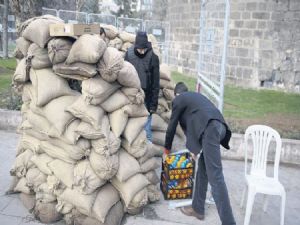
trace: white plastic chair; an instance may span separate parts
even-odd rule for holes
[[[264,202],[263,209],[266,213],[267,205],[267,195],[277,195],[281,196],[281,215],[280,224],[284,225],[285,203],[286,198],[286,194],[285,190],[283,186],[278,180],[278,173],[281,149],[282,142],[280,136],[277,131],[267,126],[261,125],[254,125],[247,128],[244,136],[245,148],[245,170],[246,186],[244,189],[241,202],[241,208],[243,207],[246,189],[248,188],[248,197],[247,201],[245,217],[244,221],[244,225],[248,225],[250,221],[254,200],[256,193],[260,193],[264,194]],[[272,177],[266,175],[267,162],[267,158],[270,142],[274,137],[276,144],[276,149],[274,163],[274,170]],[[251,168],[249,172],[247,168],[248,158],[248,141],[251,136],[253,144],[253,154]]]

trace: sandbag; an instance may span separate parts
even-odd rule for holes
[[[159,81],[160,85],[160,88],[166,88],[172,90],[174,90],[175,86],[171,81],[163,79],[160,79],[160,83]]]
[[[110,113],[117,110],[130,103],[129,99],[120,91],[118,89],[115,93],[110,96],[110,97],[100,104],[100,105],[106,112]]]
[[[53,162],[53,158],[44,153],[42,154],[34,155],[31,157],[31,161],[37,166],[37,168],[45,174],[50,175],[52,174],[52,172],[48,165],[52,160]]]
[[[111,127],[111,128],[113,132],[116,136],[116,137],[120,137],[123,132],[125,129],[128,120],[128,116],[125,112],[124,114],[124,110],[121,108],[109,114],[108,114]]]
[[[42,202],[42,203],[46,203],[55,202],[57,198],[56,197],[49,188],[47,182],[41,184],[35,189],[36,195],[36,200]]]
[[[20,199],[22,203],[25,207],[30,212],[34,209],[36,201],[35,196],[34,194],[29,194],[21,193],[19,196]]]
[[[146,161],[142,164],[141,165],[140,164],[142,173],[146,173],[152,170],[154,170],[160,167],[161,165],[161,158],[156,157],[152,157],[154,158],[151,158]]]
[[[26,176],[27,186],[31,189],[33,190],[43,183],[47,182],[46,181],[47,176],[43,173],[37,168],[30,168],[27,172]]]
[[[99,177],[100,178],[104,180],[108,180],[112,178],[117,173],[119,165],[119,154],[117,153],[113,155],[107,156],[101,155],[95,152],[96,151],[91,151],[91,153],[89,157],[89,159],[91,166],[95,172]]]
[[[79,138],[76,144],[77,145],[71,145],[66,143],[60,139],[55,138],[51,138],[50,140],[49,138],[49,143],[50,143],[60,148],[65,150],[65,151],[70,153],[71,156],[76,158],[76,157],[78,153],[80,155],[85,154],[85,156],[87,156],[89,155],[89,151],[91,147],[91,144],[89,140],[83,138]],[[76,153],[77,151],[77,154]]]
[[[130,178],[125,182],[120,182],[115,176],[111,181],[111,182],[113,185],[119,192],[124,202],[126,207],[128,207],[135,195],[149,184],[149,183],[144,175],[140,174],[136,174]]]
[[[117,37],[109,41],[108,46],[108,47],[112,47],[117,49],[120,50],[123,44],[123,42],[119,37],[118,39]]]
[[[81,123],[79,119],[75,119],[67,125],[65,130],[63,134],[63,135],[57,137],[67,144],[74,145],[76,145],[80,139],[80,135],[77,132],[77,130],[80,124]],[[48,134],[52,137],[56,137],[58,136],[56,134],[50,134],[52,133]],[[51,130],[52,131],[54,131],[53,126]]]
[[[76,40],[72,46],[67,59],[66,58],[66,63],[69,64],[76,62],[82,62],[86,63],[93,64],[97,63],[104,53],[106,49],[106,43],[101,39],[99,35],[87,34],[83,34]]]
[[[146,177],[149,182],[153,185],[155,185],[159,183],[160,181],[160,179],[155,171],[156,170],[151,170],[146,173],[145,174]]]
[[[134,215],[140,213],[142,209],[148,202],[148,195],[147,190],[148,189],[144,188],[138,192],[137,193],[133,198],[130,203],[126,210],[129,214]]]
[[[121,144],[124,149],[130,154],[134,157],[137,158],[138,158],[142,157],[145,153],[147,149],[147,142],[146,133],[143,129],[138,136],[133,142],[132,144],[128,144],[130,143],[125,139],[123,139]]]
[[[43,108],[44,114],[45,116],[48,120],[57,130],[59,135],[63,134],[63,133],[66,129],[68,124],[70,124],[75,118],[72,114],[66,111],[69,105],[73,104],[78,98],[77,96],[63,96],[54,99],[50,102],[44,107]]]
[[[163,62],[160,66],[160,78],[168,81],[171,81],[171,74],[170,69],[168,65],[164,63]]]
[[[171,113],[173,112],[170,111],[166,111],[168,112],[165,112],[161,114],[160,115],[162,119],[164,119],[165,122],[169,123],[171,117]]]
[[[157,157],[161,157],[163,155],[164,149],[164,145],[159,145],[153,144],[153,146],[152,150],[155,151],[155,156]]]
[[[28,129],[24,131],[24,134],[28,135],[42,141],[42,140],[44,141],[49,139],[50,138],[46,135],[38,132],[32,129]],[[37,153],[43,153],[44,151],[40,148],[39,147],[38,152],[34,152]]]
[[[56,64],[64,62],[67,58],[68,56],[73,43],[70,38],[66,38],[60,37],[62,38],[54,38],[48,42],[48,55],[50,60],[53,65]]]
[[[20,178],[25,176],[28,170],[34,166],[34,165],[31,160],[30,160],[33,155],[33,153],[32,151],[27,149],[27,150],[17,156],[11,170],[10,169],[10,173],[12,176],[16,176]],[[26,183],[26,180],[25,181]]]
[[[31,42],[22,37],[20,37],[16,39],[16,48],[18,52],[19,50],[22,55],[22,58],[27,56],[28,49],[31,43]]]
[[[113,93],[120,87],[120,85],[116,83],[109,83],[103,80],[100,76],[96,76],[96,77],[86,80],[85,79],[82,83],[82,93],[85,98],[85,102],[86,101],[90,104],[96,105],[100,104],[104,101]]]
[[[144,128],[145,125],[147,121],[147,117],[136,117],[134,118],[129,118],[127,124],[123,133],[123,137],[127,140],[129,144],[133,144],[131,143],[136,139],[139,134]]]
[[[59,197],[60,199],[73,205],[82,213],[86,215],[91,215],[92,211],[92,207],[95,201],[97,195],[97,191],[92,193],[92,194],[87,195],[81,194],[76,190],[68,188],[66,188],[60,196],[59,194]]]
[[[39,69],[48,68],[52,66],[52,64],[49,58],[47,49],[39,47],[37,44],[33,43],[32,43],[29,48],[28,50],[27,57],[27,61],[30,66],[34,69]]]
[[[132,104],[131,104],[124,106],[123,109],[126,114],[128,114],[129,118],[134,117],[144,117],[149,116],[149,113],[145,105],[144,104],[140,105]]]
[[[147,149],[145,153],[142,157],[138,158],[138,160],[139,164],[143,164],[145,162],[149,159],[155,156],[156,156],[157,152],[155,148],[157,147],[153,146],[155,145],[151,143],[147,143]]]
[[[48,165],[53,174],[65,185],[69,188],[71,188],[73,187],[74,179],[74,165],[69,163],[67,163],[59,159],[56,159],[49,163],[48,164]]]
[[[89,64],[80,62],[76,62],[71,64],[59,63],[53,66],[53,71],[59,76],[64,78],[68,78],[76,80],[84,80],[95,76],[97,73],[96,65],[94,64]]]
[[[163,95],[166,99],[166,100],[171,101],[175,98],[174,91],[166,88],[164,88],[162,89]]]
[[[58,213],[56,210],[55,205],[56,207],[56,202],[46,203],[40,202],[42,201],[37,201],[33,213],[35,217],[36,218],[43,223],[53,223],[62,219],[62,214]]]
[[[20,147],[24,150],[30,149],[33,153],[37,154],[42,153],[41,149],[40,148],[40,140],[30,135],[25,134],[21,137],[20,142]]]
[[[24,103],[30,103],[30,101],[31,101],[36,97],[32,95],[34,95],[34,88],[32,84],[28,82],[29,83],[24,84],[23,88],[22,97],[23,104],[22,106],[23,108]],[[29,80],[29,76],[28,74],[28,78]],[[25,104],[26,106],[28,105],[26,104]]]
[[[159,131],[155,131],[153,132],[152,133],[152,142],[155,144],[162,145],[162,147],[165,143],[165,139],[166,133],[164,132]]]
[[[147,186],[148,198],[149,202],[151,202],[152,203],[160,200],[160,191],[157,185],[156,185],[151,184]]]
[[[120,182],[124,182],[141,171],[140,165],[139,164],[136,159],[126,152],[126,151],[122,149],[120,150],[119,159],[119,166],[118,171],[116,175],[116,177]]]
[[[126,61],[125,61],[123,66],[119,73],[117,80],[122,86],[134,88],[141,88],[141,85],[139,77],[137,72],[134,66],[130,63]]]
[[[62,200],[60,200],[59,196],[57,199],[57,203],[56,208],[57,212],[58,212],[65,215],[66,214],[72,213],[72,209],[74,209],[74,206],[71,204]],[[66,223],[68,224],[67,221]]]
[[[119,32],[119,37],[123,42],[127,42],[134,43],[135,41],[135,37],[136,35],[123,31],[120,33]]]
[[[14,193],[17,192],[19,192],[27,194],[32,194],[32,189],[30,189],[27,185],[27,181],[25,177],[22,177],[18,182],[14,189]]]
[[[55,175],[49,175],[47,178],[47,186],[50,192],[56,195],[56,196],[61,195],[66,188],[67,188],[65,184],[58,179]]]
[[[127,52],[127,51],[133,44],[129,42],[124,42],[121,48],[121,51],[126,52]]]
[[[110,184],[109,183],[100,188],[100,189],[98,193],[94,204],[92,208],[92,216],[96,218],[101,222],[103,223],[106,221],[106,217],[112,207],[118,202],[119,202],[120,198],[118,191]]]
[[[137,104],[140,105],[144,103],[145,95],[144,91],[141,88],[137,89],[139,88],[134,88],[122,87],[121,90],[129,99],[133,104]]]
[[[114,27],[116,26],[105,24],[101,24],[100,27],[103,27],[107,38],[110,38],[108,39],[112,40],[117,38],[118,34],[119,33],[118,28]]]
[[[30,110],[27,114],[27,119],[28,121],[36,131],[43,134],[48,135],[52,133],[57,133],[57,131],[54,126],[53,128],[52,126],[48,120],[44,117],[31,111]]]
[[[78,135],[83,137],[87,139],[91,139],[91,140],[103,138],[107,137],[109,134],[110,126],[108,118],[105,114],[101,122],[101,127],[100,129],[96,129],[90,124],[83,121],[81,121],[79,125],[76,129],[75,131]]]
[[[106,183],[106,181],[99,178],[96,174],[91,167],[90,162],[87,160],[83,160],[79,162],[79,163],[75,165],[74,170],[74,183],[73,187],[81,193],[84,194],[90,194],[100,187]]]
[[[47,14],[48,18],[42,17],[36,18],[31,22],[29,24],[25,29],[22,35],[25,39],[29,40],[37,44],[39,47],[44,48],[50,39],[51,39],[50,34],[50,24],[55,24],[62,23],[64,22],[60,19],[54,16],[50,17]]]
[[[162,106],[166,111],[169,111],[170,110],[167,102],[164,98],[159,98],[158,101],[158,105]]]
[[[99,62],[98,67],[100,74],[100,75],[105,81],[110,82],[110,83],[115,81],[117,79],[119,72],[122,68],[124,63],[124,60],[122,56],[117,49],[110,47],[108,47],[104,53],[102,58],[101,58]]]
[[[151,129],[155,131],[164,131],[164,133],[167,129],[168,125],[161,117],[156,114],[152,114]]]
[[[117,138],[114,133],[110,131],[108,136],[103,138],[92,140],[91,143],[93,150],[97,153],[105,156],[109,156],[114,154],[119,150],[121,143],[121,142],[120,138]]]
[[[13,82],[20,83],[24,83],[28,81],[29,81],[29,73],[27,71],[26,59],[24,57],[17,66],[12,79],[13,79]]]
[[[66,80],[60,77],[53,73],[52,69],[47,69],[35,70],[31,69],[30,72],[30,79],[34,88],[34,93],[37,99],[36,100],[36,105],[39,106],[43,106],[50,102],[52,100],[61,96],[68,95],[74,95],[75,93],[70,88]]]
[[[90,124],[96,129],[101,129],[101,120],[103,119],[104,115],[104,111],[101,107],[90,105],[85,102],[83,97],[81,95],[70,107],[69,105],[66,109],[66,111],[71,113],[74,116]]]

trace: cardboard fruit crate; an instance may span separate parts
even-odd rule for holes
[[[188,199],[192,198],[193,188],[193,181],[191,178],[180,180],[178,182],[179,185],[178,186],[173,186],[172,183],[176,180],[168,180],[165,175],[163,171],[161,174],[161,180],[160,187],[163,194],[165,200],[173,200],[184,199]],[[185,183],[187,185],[180,185]]]

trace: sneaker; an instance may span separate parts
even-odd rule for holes
[[[193,206],[188,206],[180,208],[181,212],[187,216],[191,216],[195,217],[200,220],[204,220],[204,217],[206,216],[197,213],[192,207]]]

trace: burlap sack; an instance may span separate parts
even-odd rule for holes
[[[37,201],[33,213],[36,219],[37,219],[43,223],[53,223],[62,219],[62,214],[58,213],[56,210],[55,205],[56,207],[56,202],[46,203],[42,203],[44,202]]]
[[[30,168],[27,172],[26,176],[27,186],[31,189],[33,190],[43,183],[47,182],[46,181],[47,176],[43,173],[37,168]]]
[[[90,194],[96,190],[98,188],[102,186],[106,183],[106,181],[99,178],[96,174],[91,167],[90,162],[87,160],[83,160],[74,166],[74,179],[73,188],[77,190],[82,194]]]
[[[27,149],[32,151],[33,153],[38,154],[42,152],[40,148],[40,140],[30,135],[25,134],[21,137],[20,142],[20,149],[21,147],[24,151],[27,150]]]
[[[43,108],[44,114],[49,122],[57,129],[59,135],[63,134],[63,133],[66,129],[68,124],[70,124],[75,118],[72,114],[66,111],[68,107],[69,106],[75,102],[78,98],[77,96],[63,96],[54,99],[50,102]]]
[[[145,105],[144,104],[138,105],[134,104],[131,104],[124,106],[123,109],[126,114],[128,114],[129,118],[134,117],[144,117],[149,116],[149,113]]]
[[[163,79],[160,79],[160,88],[165,88],[169,89],[174,90],[175,86],[171,81]]]
[[[117,153],[113,155],[109,156],[100,155],[94,151],[91,151],[91,153],[89,157],[89,159],[91,166],[95,172],[99,177],[100,178],[104,180],[108,180],[112,178],[117,173],[119,164],[119,154]]]
[[[158,184],[160,182],[160,178],[159,177],[155,171],[156,170],[151,170],[146,173],[145,174],[146,177],[151,184],[154,185]]]
[[[16,83],[24,83],[28,81],[29,81],[29,74],[26,67],[27,67],[26,64],[26,60],[24,57],[17,66],[15,72],[13,76],[13,82]]]
[[[55,175],[49,175],[47,178],[47,186],[51,193],[55,194],[57,196],[61,195],[66,188],[67,188],[65,184],[64,186],[64,183],[59,180]]]
[[[52,192],[49,188],[47,182],[41,184],[35,189],[36,195],[36,200],[41,202],[43,203],[47,203],[54,202],[58,199],[57,198]]]
[[[92,194],[86,195],[82,194],[75,190],[74,189],[66,188],[60,196],[59,194],[59,198],[64,201],[69,203],[75,206],[79,211],[80,212],[86,215],[91,215],[92,213],[92,207],[95,201],[97,195],[97,191],[93,192]]]
[[[166,99],[166,100],[171,101],[175,98],[174,93],[174,91],[166,88],[164,88],[162,89],[163,95]]]
[[[58,212],[65,215],[70,213],[71,215],[73,208],[74,210],[74,206],[71,204],[62,200],[58,197],[57,199],[57,203],[56,208],[57,212]],[[70,223],[68,224],[72,224],[74,223]],[[66,222],[68,225],[67,221]],[[65,217],[64,218],[65,220]]]
[[[49,163],[48,164],[48,165],[53,174],[65,185],[69,188],[71,188],[73,187],[74,179],[74,165],[63,161],[58,159],[56,159]]]
[[[38,114],[34,113],[31,111],[30,110],[27,114],[27,119],[28,121],[36,131],[43,134],[48,135],[50,134],[50,131],[54,133],[57,132],[57,131],[54,126],[52,129],[52,126],[48,120],[44,117]]]
[[[151,143],[147,143],[147,149],[145,153],[142,157],[138,158],[138,160],[139,164],[143,164],[145,162],[149,159],[155,156],[156,156],[156,152],[157,152],[154,145]]]
[[[124,42],[121,48],[121,51],[126,52],[127,52],[127,50],[134,44],[129,42]]]
[[[160,191],[157,185],[155,185],[151,184],[147,186],[148,198],[149,202],[152,203],[160,200]]]
[[[107,116],[105,115],[102,120],[101,123],[101,129],[97,130],[90,124],[83,121],[82,121],[76,129],[76,133],[80,136],[87,139],[93,140],[95,139],[99,139],[107,137],[110,129],[109,121]]]
[[[16,39],[16,47],[17,51],[20,51],[22,58],[27,56],[28,49],[31,43],[31,42],[22,37],[18,37],[20,38]],[[18,58],[20,58],[19,56]]]
[[[163,146],[165,143],[165,139],[166,133],[164,132],[159,131],[155,131],[153,132],[152,133],[152,141],[154,144],[161,145]]]
[[[36,105],[39,106],[43,106],[47,104],[52,100],[61,96],[66,95],[74,95],[75,93],[70,88],[66,80],[60,77],[53,73],[52,69],[47,69],[35,70],[31,69],[30,72],[30,79],[34,88],[34,93],[37,99],[36,100]]]
[[[168,112],[165,112],[161,114],[160,115],[162,119],[164,119],[165,122],[169,123],[171,117],[171,113],[173,112],[170,111],[166,111]]]
[[[24,133],[25,134],[35,138],[39,140],[44,141],[48,140],[50,138],[47,135],[43,134],[40,133],[32,129],[27,129],[29,130],[25,130]],[[34,152],[38,154],[40,153],[43,153],[44,152],[40,147],[38,152]]]
[[[131,145],[130,145],[126,139],[123,139],[121,144],[124,149],[130,154],[134,157],[137,158],[138,158],[142,157],[145,153],[147,149],[147,142],[146,133],[143,129],[138,136],[133,142]]]
[[[33,153],[31,150],[27,150],[17,156],[14,163],[13,164],[11,171],[10,169],[10,173],[12,176],[16,176],[20,178],[26,176],[27,171],[34,166],[34,165],[31,160],[30,160],[33,155]]]
[[[140,80],[137,72],[134,66],[130,63],[126,61],[125,61],[123,66],[119,73],[117,80],[122,86],[134,88],[141,88]]]
[[[116,189],[118,190],[124,202],[126,207],[128,207],[133,199],[137,193],[147,186],[149,183],[144,175],[140,174],[136,174],[130,178],[125,182],[120,182],[115,176],[111,181],[111,182]]]
[[[152,157],[154,158],[151,158],[146,161],[142,164],[141,165],[140,164],[142,173],[146,173],[152,170],[154,170],[160,167],[161,165],[161,158],[156,157]]]
[[[163,63],[161,64],[160,65],[160,78],[168,81],[171,81],[171,74],[170,69],[168,65],[164,63]]]
[[[105,111],[100,107],[87,104],[82,96],[81,95],[70,107],[69,105],[66,109],[67,112],[69,112],[74,116],[90,124],[96,129],[101,129],[101,120],[103,119]]]
[[[141,169],[139,164],[136,159],[126,152],[126,151],[122,149],[120,150],[119,159],[119,164],[118,173],[117,171],[116,177],[120,182],[124,182],[130,178],[131,177],[141,172]]]
[[[52,64],[49,58],[47,49],[44,48],[40,48],[37,44],[33,43],[32,43],[29,48],[28,50],[27,57],[27,63],[34,69],[40,69],[52,67]]]
[[[171,110],[170,109],[166,100],[167,99],[161,98],[159,98],[158,101],[158,105],[159,105],[165,109],[167,111]]]
[[[136,35],[123,31],[120,33],[119,32],[119,37],[123,42],[127,42],[134,43],[135,41],[135,37]]]
[[[122,48],[123,42],[121,39],[116,37],[116,38],[113,39],[109,41],[108,46],[108,47],[112,47],[117,49],[120,50]]]
[[[36,96],[33,96],[34,90],[34,88],[32,84],[28,82],[29,83],[24,84],[23,88],[22,97],[23,105],[21,106],[25,105],[27,105],[23,103],[27,103],[31,101],[32,101],[32,99]],[[29,80],[29,75],[28,78]]]
[[[109,114],[109,119],[111,127],[112,130],[116,137],[120,137],[123,132],[125,129],[128,120],[128,116],[125,112],[124,114],[124,110],[121,108]]]
[[[137,89],[139,88],[134,88],[122,87],[121,90],[129,99],[131,102],[131,103],[140,105],[144,103],[145,95],[144,91],[141,88]]]
[[[50,30],[49,28],[50,24],[54,24],[63,23],[63,21],[59,18],[47,15],[49,17],[42,17],[36,18],[31,22],[29,24],[25,29],[22,35],[25,39],[29,40],[37,44],[39,47],[44,48],[50,39],[51,39],[50,34]]]
[[[42,154],[36,154],[31,157],[31,161],[36,165],[39,170],[45,174],[50,175],[52,174],[52,172],[48,165],[52,160],[53,162],[53,158],[44,153]]]
[[[134,118],[129,118],[127,124],[123,133],[123,137],[127,140],[129,144],[132,144],[133,142],[144,128],[145,125],[147,121],[147,117],[136,117]]]
[[[35,196],[34,194],[29,194],[21,193],[19,196],[20,199],[22,203],[29,212],[32,212],[33,208],[34,209],[36,201]]]
[[[89,103],[90,104],[96,105],[100,104],[104,101],[113,93],[120,87],[120,85],[116,83],[109,83],[103,80],[100,76],[96,76],[96,77],[86,80],[85,79],[82,83],[82,93],[85,98],[85,101]]]
[[[117,49],[110,47],[108,47],[104,53],[102,58],[101,58],[99,62],[98,67],[100,74],[100,75],[105,81],[110,82],[110,83],[115,81],[117,79],[119,72],[122,68],[124,63],[124,60],[122,56]]]
[[[48,52],[49,58],[51,62],[53,65],[56,64],[64,62],[67,58],[68,56],[73,43],[72,39],[60,37],[62,38],[54,38],[48,42]]]
[[[81,154],[78,155],[80,155],[86,152],[86,156],[89,155],[88,151],[90,150],[91,146],[91,144],[89,140],[83,138],[79,138],[76,144],[77,145],[71,145],[66,143],[60,139],[55,138],[51,138],[50,140],[49,138],[49,143],[50,143],[65,150],[66,151],[70,152],[72,156],[76,151]]]
[[[94,64],[89,64],[78,62],[70,64],[69,65],[64,63],[59,63],[53,66],[53,71],[59,76],[64,78],[68,78],[78,80],[84,80],[95,76],[97,73],[96,65]]]
[[[93,64],[97,63],[104,53],[106,49],[106,43],[101,39],[99,35],[85,34],[79,37],[74,43],[70,51],[67,60],[66,58],[66,63],[69,64],[77,62],[82,62],[84,63]]]
[[[121,91],[117,90],[115,93],[110,96],[110,97],[100,104],[100,105],[106,112],[110,113],[117,110],[130,103],[130,102],[126,95],[124,95]]]
[[[130,203],[128,207],[126,209],[127,213],[132,214],[130,215],[135,215],[140,213],[145,205],[148,203],[148,195],[147,190],[148,189],[144,188],[138,192],[137,193],[133,198]]]
[[[167,129],[168,125],[160,116],[156,114],[152,114],[151,130],[152,129],[154,131],[164,131],[164,133]]]
[[[57,133],[51,134],[47,134],[50,136],[56,138],[58,138],[67,144],[74,145],[76,145],[79,139],[80,140],[81,135],[77,133],[77,130],[81,123],[79,119],[76,119],[71,122],[66,126],[66,130],[64,131],[63,135],[59,136],[57,136]],[[54,131],[53,126],[51,130],[52,131]]]
[[[109,132],[109,135],[106,137],[98,139],[92,140],[91,142],[93,150],[97,153],[105,156],[109,156],[115,154],[119,149],[121,144],[121,140],[115,136],[113,132]]]
[[[112,207],[118,202],[119,202],[120,198],[118,191],[110,184],[109,183],[100,188],[100,189],[98,193],[94,204],[92,208],[92,216],[96,218],[102,223],[104,223],[106,221],[106,217]]]
[[[103,27],[105,31],[106,37],[110,39],[111,40],[115,39],[118,35],[119,32],[117,28],[114,26],[113,25],[101,24],[100,27]]]
[[[22,177],[18,182],[14,189],[14,193],[18,193],[19,192],[27,194],[34,194],[32,193],[32,189],[30,189],[27,185],[27,181],[25,177]]]

